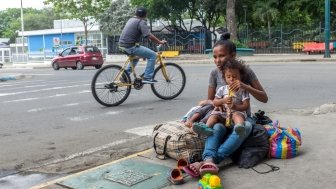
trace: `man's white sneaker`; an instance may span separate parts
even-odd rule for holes
[[[147,84],[153,84],[157,82],[157,80],[151,79],[144,79],[143,78],[142,83]]]

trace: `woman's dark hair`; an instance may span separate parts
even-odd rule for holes
[[[142,18],[146,17],[147,13],[147,9],[144,7],[138,7],[136,10],[136,16],[140,17],[141,18]]]
[[[245,80],[247,76],[246,77],[247,69],[247,65],[238,61],[234,59],[229,59],[228,61],[227,59],[222,68],[223,78],[225,81],[225,71],[229,69],[237,69],[239,71],[241,79],[241,81],[245,81]]]
[[[231,41],[229,40],[230,38],[230,33],[228,32],[223,33],[220,37],[220,40],[215,43],[214,46],[215,47],[220,46],[224,46],[225,48],[228,52],[230,54],[236,53],[236,48],[235,44]]]

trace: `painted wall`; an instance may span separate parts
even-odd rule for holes
[[[76,45],[75,44],[75,34],[73,33],[67,33],[65,34],[52,34],[44,35],[45,45],[45,51],[49,52],[53,51],[54,44],[53,41],[54,38],[58,38],[63,41],[68,41],[72,42],[71,44],[67,45],[63,45],[64,48],[68,46]],[[37,35],[35,36],[29,36],[28,44],[29,52],[43,52],[43,47],[44,49],[43,42],[43,35]]]

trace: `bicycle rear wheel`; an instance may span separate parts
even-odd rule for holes
[[[129,75],[127,73],[123,72],[120,81],[114,81],[119,72],[121,72],[121,67],[117,65],[107,65],[97,71],[92,80],[91,87],[92,93],[96,101],[103,105],[108,107],[120,105],[122,103],[127,99],[130,93],[131,89],[131,85],[120,85],[120,83],[131,84],[131,80]]]
[[[167,100],[173,99],[180,95],[184,89],[186,82],[186,77],[184,72],[182,68],[178,65],[174,63],[166,63],[165,66],[165,70],[169,79],[167,81],[163,74],[163,69],[162,65],[161,65],[155,69],[153,78],[159,82],[152,84],[151,83],[151,88],[154,94],[158,97],[162,99]]]

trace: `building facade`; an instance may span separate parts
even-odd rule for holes
[[[54,28],[52,29],[18,32],[19,36],[21,36],[17,40],[16,44],[11,44],[11,49],[13,57],[13,61],[15,61],[15,57],[24,54],[26,55],[28,60],[40,60],[51,59],[59,53],[64,49],[71,46],[80,45],[86,44],[84,29],[83,23],[78,20],[73,20],[66,19],[62,20],[54,20]],[[104,55],[106,54],[107,39],[99,29],[99,25],[97,24],[88,27],[87,45],[92,45],[97,47],[101,50]],[[25,38],[25,42],[22,43],[22,34]],[[24,52],[22,52],[22,46],[26,46]]]

